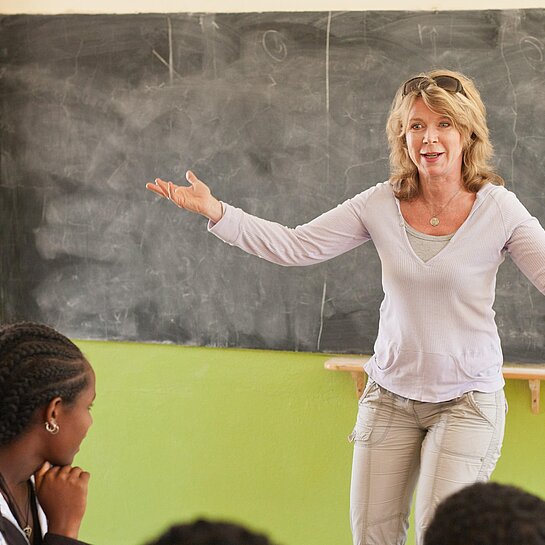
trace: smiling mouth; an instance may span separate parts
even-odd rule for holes
[[[443,154],[439,152],[435,152],[437,153],[427,153],[421,154],[423,157],[431,159],[439,157],[439,156]]]

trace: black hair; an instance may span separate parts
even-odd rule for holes
[[[545,501],[534,495],[513,486],[494,483],[477,483],[461,490],[440,503],[424,538],[424,545],[545,545]]]
[[[155,541],[149,543],[148,545],[273,545],[265,535],[254,533],[239,525],[225,522],[214,522],[202,519],[199,519],[191,523],[175,525],[170,528]]]
[[[62,334],[47,325],[31,322],[22,322],[0,326],[0,447],[8,444],[26,430],[36,409],[45,405],[58,395],[68,404],[74,401],[79,393],[87,386],[89,377],[89,364],[78,347]]]

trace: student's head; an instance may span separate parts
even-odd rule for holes
[[[463,151],[462,177],[465,188],[469,191],[475,192],[488,181],[503,186],[503,180],[493,172],[493,168],[490,163],[493,153],[493,148],[489,138],[485,107],[478,91],[472,80],[460,73],[448,70],[434,70],[409,79],[400,86],[393,101],[387,125],[387,134],[390,146],[391,179],[397,196],[401,199],[409,199],[419,195],[419,184],[418,169],[409,155],[406,136],[410,128],[408,123],[410,114],[417,100],[421,100],[430,110],[449,119],[461,136]]]
[[[494,483],[478,483],[465,488],[446,499],[438,507],[424,538],[424,545],[545,545],[545,502],[538,497],[511,486]]]
[[[95,378],[91,366],[78,348],[66,337],[46,325],[30,322],[0,326],[0,449],[6,448],[23,438],[32,437],[43,451],[43,458],[55,465],[67,465],[71,463],[92,422],[89,410],[95,395]]]
[[[198,520],[192,523],[175,525],[170,528],[156,540],[147,545],[273,545],[266,536],[254,533],[237,524],[222,522],[216,522],[204,520]]]

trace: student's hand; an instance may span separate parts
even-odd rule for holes
[[[82,519],[86,509],[88,485],[90,474],[78,467],[66,466],[52,466],[46,461],[43,466],[35,473],[35,481],[37,498],[48,520],[48,532],[70,538],[77,539]]]
[[[173,202],[178,206],[189,211],[203,215],[215,223],[221,219],[223,212],[221,203],[212,195],[208,186],[198,179],[191,171],[187,171],[186,176],[187,181],[192,185],[188,186],[179,186],[173,183],[157,178],[154,183],[147,183],[146,188],[159,195]]]

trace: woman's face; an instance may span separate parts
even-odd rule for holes
[[[58,407],[58,411],[56,417],[56,421],[59,426],[59,432],[55,435],[50,435],[49,447],[45,457],[51,464],[60,466],[71,465],[76,454],[79,450],[81,444],[93,422],[91,411],[92,404],[95,397],[95,375],[91,368],[88,372],[88,382],[86,387],[81,391],[73,402],[69,404],[65,404],[61,401]]]
[[[441,178],[461,178],[463,155],[462,135],[454,126],[451,119],[447,116],[435,113],[427,107],[422,98],[418,97],[409,113],[407,129],[405,134],[409,156],[418,169],[420,180],[427,180]]]

